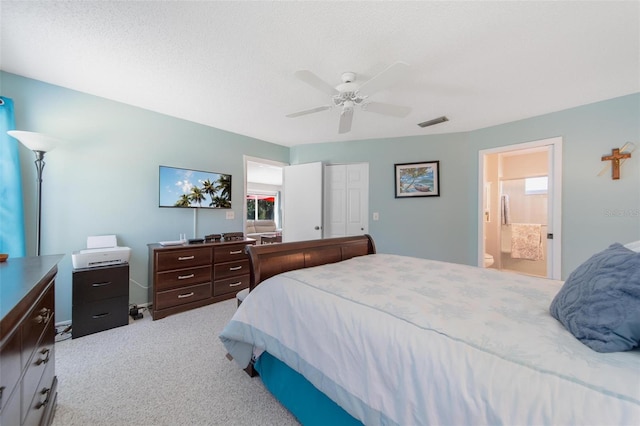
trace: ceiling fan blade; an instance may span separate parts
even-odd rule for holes
[[[410,107],[391,104],[387,103],[377,102],[369,102],[361,106],[364,111],[372,112],[384,115],[398,117],[402,118],[407,116],[411,112],[412,108]]]
[[[301,116],[318,112],[330,109],[333,107],[331,106],[325,105],[327,106],[322,106],[318,107],[289,114],[286,115],[286,117],[291,118],[293,118]]]
[[[396,62],[378,74],[362,84],[359,90],[361,94],[370,95],[391,86],[396,82],[404,80],[409,68],[408,64],[401,62]]]
[[[353,108],[346,108],[341,112],[338,131],[340,134],[347,133],[351,130],[351,128],[353,117]]]
[[[335,88],[312,72],[308,70],[300,70],[293,73],[297,78],[315,88],[331,96],[336,95],[339,93]]]

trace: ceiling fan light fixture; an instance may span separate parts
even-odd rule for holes
[[[294,118],[336,107],[340,108],[339,134],[350,132],[355,106],[363,110],[383,115],[402,118],[407,116],[412,108],[380,102],[370,102],[368,98],[374,93],[388,88],[398,81],[404,79],[408,65],[401,62],[396,62],[362,84],[356,83],[357,75],[353,72],[344,72],[341,77],[342,83],[335,87],[326,82],[309,70],[300,70],[293,73],[299,80],[330,96],[330,105],[326,105],[288,114],[285,117]],[[366,87],[364,94],[360,89]]]
[[[450,120],[445,116],[442,116],[437,118],[419,123],[417,125],[423,128],[437,124],[448,121]]]

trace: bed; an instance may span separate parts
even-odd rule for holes
[[[595,351],[573,335],[568,328],[550,314],[550,307],[566,287],[563,282],[438,261],[378,253],[370,236],[361,236],[250,247],[251,290],[219,337],[240,368],[255,366],[267,388],[304,424],[494,425],[590,424],[625,425],[640,424],[640,353],[636,334],[636,349],[604,353]],[[640,255],[625,248],[625,265],[640,259]],[[625,282],[638,283],[640,268],[632,269]],[[640,309],[631,315],[640,318]]]

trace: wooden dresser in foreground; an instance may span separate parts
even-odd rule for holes
[[[57,273],[57,265],[63,255],[44,256],[20,258],[10,258],[0,266],[0,424],[4,426],[31,425],[49,425],[53,418],[57,394],[57,379],[55,375],[54,345],[55,339],[54,311],[55,305],[55,277]]]
[[[158,244],[149,244],[149,299],[151,303],[149,310],[154,320],[160,319],[170,315],[235,297],[237,292],[249,286],[250,276],[248,257],[245,252],[245,245],[256,243],[253,239],[196,244],[189,244],[174,246],[162,246]]]

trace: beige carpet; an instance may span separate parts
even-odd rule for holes
[[[129,325],[74,339],[69,339],[56,344],[56,374],[59,380],[57,408],[53,422],[53,426],[97,425],[299,425],[294,417],[273,398],[258,378],[251,378],[233,362],[226,359],[226,351],[217,336],[234,313],[236,300],[230,300],[154,321],[146,311],[142,320],[131,321]]]

